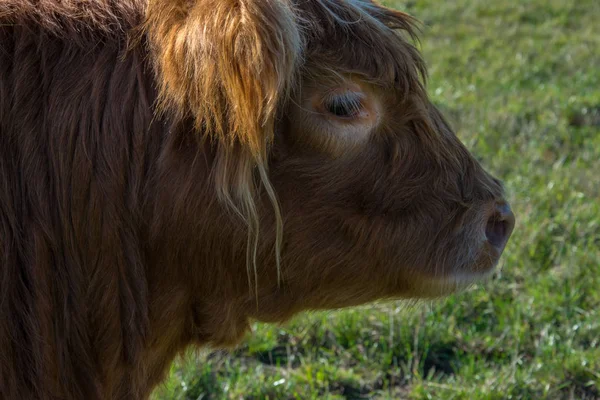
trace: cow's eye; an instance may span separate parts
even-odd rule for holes
[[[364,109],[360,96],[355,93],[348,93],[346,94],[339,94],[331,96],[325,99],[323,107],[326,112],[338,118],[345,119],[349,119],[358,117]]]

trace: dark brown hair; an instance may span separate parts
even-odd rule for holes
[[[174,357],[190,345],[232,346],[240,340],[252,319],[282,322],[301,310],[344,307],[387,298],[435,296],[456,290],[492,272],[512,228],[499,182],[486,173],[466,150],[425,94],[425,65],[408,39],[415,31],[413,18],[366,0],[121,0],[8,0],[0,3],[0,384],[0,399],[67,399],[146,398]]]

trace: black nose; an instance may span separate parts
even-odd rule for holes
[[[508,203],[503,201],[501,201],[496,203],[495,209],[489,218],[485,230],[487,239],[493,246],[501,250],[503,249],[511,235],[515,224],[515,217]]]

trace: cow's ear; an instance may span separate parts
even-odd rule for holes
[[[160,94],[160,104],[163,109],[180,116],[192,116],[199,132],[219,141],[223,145],[240,145],[247,150],[258,160],[265,160],[267,147],[272,138],[274,117],[277,104],[290,85],[302,47],[300,33],[292,7],[287,0],[150,0],[147,11],[146,29],[155,60]]]

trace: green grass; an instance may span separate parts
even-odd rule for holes
[[[596,0],[468,0],[446,1],[429,0],[416,2],[386,2],[416,16],[425,23],[420,45],[430,69],[429,90],[435,103],[448,115],[464,141],[490,171],[504,179],[517,219],[517,228],[504,257],[503,268],[493,281],[443,300],[417,304],[387,303],[336,312],[303,314],[284,327],[256,324],[253,331],[234,353],[199,353],[173,364],[169,380],[155,392],[155,399],[594,399],[600,398],[600,27],[600,3]]]

